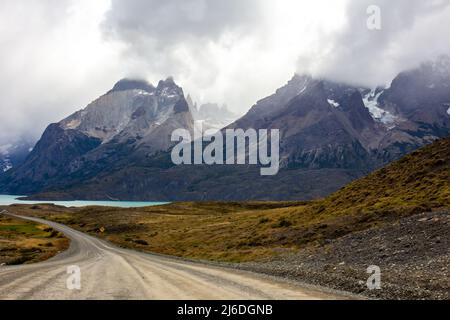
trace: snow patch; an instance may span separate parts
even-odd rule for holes
[[[299,95],[303,93],[307,90],[309,83],[309,81],[310,80],[306,79],[305,80],[302,86],[301,85],[302,89],[301,88],[298,94]]]
[[[136,90],[136,93],[139,95],[150,96],[155,94],[153,92],[149,92],[142,90]]]
[[[299,95],[305,92],[307,88],[307,85],[305,86],[299,91]]]
[[[160,95],[161,97],[169,99],[180,97],[179,96],[177,92],[170,88],[165,88],[161,91]]]
[[[327,100],[330,105],[331,106],[335,108],[337,108],[341,105],[339,103],[331,99],[329,99]]]
[[[373,90],[363,97],[364,104],[374,119],[375,120],[380,122],[384,124],[387,128],[391,129],[395,127],[398,119],[396,116],[387,111],[380,108],[378,101],[380,97],[384,91],[381,91],[377,94],[375,90]]]
[[[9,158],[6,158],[0,161],[0,169],[4,172],[6,172],[13,168],[12,164]]]

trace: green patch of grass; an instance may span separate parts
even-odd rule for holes
[[[69,245],[69,241],[59,233],[52,229],[46,226],[23,220],[15,219],[0,215],[0,264],[3,263],[10,265],[14,265],[26,263],[31,263],[45,260],[66,249]]]
[[[0,232],[2,231],[15,232],[20,233],[33,235],[37,234],[42,233],[42,230],[38,229],[36,225],[25,223],[21,224],[9,225],[0,225]]]

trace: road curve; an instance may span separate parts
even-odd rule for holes
[[[45,262],[29,265],[0,267],[0,299],[16,299],[27,300],[31,299],[50,300],[56,299],[81,300],[95,299],[108,300],[114,299],[121,300],[135,299],[160,300],[166,299],[175,300],[217,300],[256,299],[261,300],[270,299],[277,300],[345,299],[345,296],[303,287],[283,280],[254,273],[190,262],[119,248],[105,241],[93,237],[60,224],[35,218],[9,215],[48,225],[61,232],[71,239],[71,244],[68,250]],[[68,277],[67,270],[68,266],[78,266],[81,271],[81,290],[69,290],[66,284]]]

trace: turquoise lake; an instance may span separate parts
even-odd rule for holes
[[[159,205],[168,204],[167,202],[144,202],[122,201],[24,201],[16,199],[23,196],[15,195],[0,195],[0,205],[25,204],[53,204],[68,207],[73,207],[96,206],[107,206],[112,207],[131,208],[153,206]]]

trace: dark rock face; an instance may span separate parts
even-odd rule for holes
[[[353,170],[337,169],[306,170],[302,169],[289,169],[283,170],[276,176],[261,176],[258,168],[243,166],[181,166],[177,167],[168,162],[157,162],[153,167],[145,166],[130,166],[108,172],[103,172],[92,178],[80,180],[74,180],[76,184],[60,189],[45,189],[34,199],[90,199],[95,200],[112,198],[116,199],[136,201],[204,201],[211,200],[236,201],[285,199],[290,200],[302,199],[311,200],[332,193],[365,173]]]
[[[340,104],[343,106],[343,110],[346,116],[349,120],[353,128],[358,132],[362,132],[366,128],[374,128],[375,124],[374,120],[365,106],[363,102],[361,93],[355,90],[349,91],[351,92],[346,92],[341,98]]]
[[[322,80],[315,80],[309,77],[301,77],[297,76],[274,95],[260,102],[245,116],[229,127],[258,129],[267,128],[279,129],[282,135],[281,144],[281,155],[283,167],[316,169],[325,168],[336,168],[360,170],[370,170],[370,154],[372,141],[380,138],[381,133],[363,103],[361,94],[358,89]],[[277,105],[277,101],[289,101],[283,106]],[[257,110],[262,110],[263,116],[258,116]],[[299,93],[289,100],[295,92]],[[285,93],[289,97],[282,97]]]
[[[18,194],[34,193],[49,188],[62,188],[67,185],[91,178],[103,172],[109,172],[140,161],[157,152],[167,150],[172,144],[170,137],[173,130],[183,128],[192,131],[193,121],[181,88],[171,78],[160,82],[157,89],[144,81],[126,80],[119,81],[110,92],[96,100],[84,109],[55,124],[49,126],[34,149],[22,165],[7,172],[0,179],[0,191]]]
[[[422,64],[420,68],[402,73],[394,79],[390,88],[383,93],[381,100],[386,107],[392,108],[399,113],[407,115],[411,115],[419,111],[426,112],[433,111],[433,109],[443,109],[442,104],[450,102],[450,57],[443,56],[436,61]]]
[[[450,104],[450,58],[442,58],[436,62],[424,64],[418,69],[400,74],[393,82],[391,88],[385,91],[380,98],[383,106],[394,111],[405,118],[415,123],[416,127],[409,130],[416,136],[423,136],[427,134],[442,136],[449,135],[450,119],[448,112]]]
[[[394,126],[384,136],[377,151],[378,160],[383,162],[395,159],[437,139],[446,137],[450,135],[450,91],[450,57],[443,56],[435,61],[422,64],[419,68],[401,73],[394,79],[390,88],[379,91],[380,95],[378,101],[379,107],[392,113],[398,120]]]
[[[22,164],[31,151],[36,142],[32,139],[27,137],[23,137],[9,144],[0,147],[0,175]]]
[[[184,98],[183,90],[170,78],[159,82],[157,88],[139,81],[121,80],[112,91],[81,111],[48,128],[41,140],[22,166],[9,171],[0,178],[0,192],[19,193],[43,193],[49,197],[103,199],[112,197],[118,199],[167,201],[186,200],[297,200],[321,197],[337,190],[345,184],[435,140],[450,135],[450,59],[442,58],[432,63],[428,63],[415,70],[404,72],[394,79],[390,88],[377,88],[373,90],[298,75],[272,95],[257,102],[245,116],[225,128],[254,129],[280,129],[280,150],[281,172],[275,177],[260,177],[259,168],[246,166],[175,166],[170,159],[170,135],[174,129],[183,128],[193,131],[193,100]]]
[[[99,146],[101,142],[99,139],[89,137],[84,134],[74,130],[63,130],[59,124],[51,124],[45,131],[41,139],[22,165],[8,173],[6,181],[10,181],[10,190],[19,190],[26,193],[35,191],[46,186],[48,179],[58,176],[67,171],[67,169],[72,161]]]
[[[185,99],[181,99],[175,104],[174,111],[176,114],[181,113],[190,112],[189,107]]]

